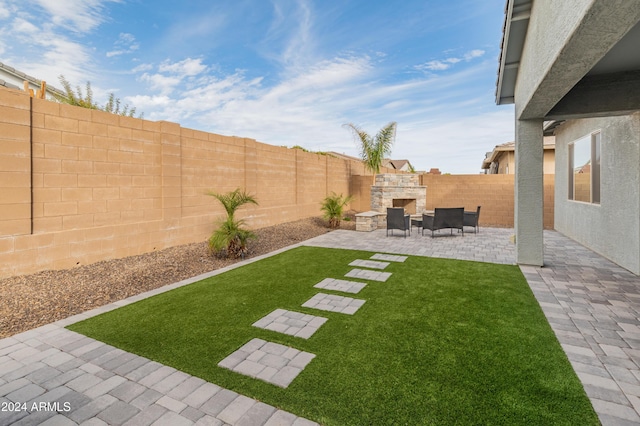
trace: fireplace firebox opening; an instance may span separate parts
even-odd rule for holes
[[[411,214],[416,214],[416,199],[393,199],[392,202],[392,206],[395,207],[400,207],[404,208],[406,213]]]

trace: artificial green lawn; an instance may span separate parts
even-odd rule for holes
[[[353,259],[369,259],[373,253],[347,250],[300,247],[67,327],[70,329],[175,368],[304,417],[329,425],[503,424],[507,425],[556,424],[580,425],[599,424],[590,403],[519,269],[515,266],[409,256],[405,263],[392,263],[384,270],[394,273],[386,283],[370,282],[358,295],[347,295],[367,301],[354,316],[302,308],[301,304],[320,291],[312,286],[325,278],[343,278]],[[285,389],[217,367],[218,362],[253,338],[260,338],[316,354],[316,359]],[[278,308],[282,308],[330,318],[308,341],[251,326],[251,324]]]

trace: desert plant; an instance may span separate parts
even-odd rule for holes
[[[391,148],[395,139],[397,122],[391,122],[384,126],[373,138],[365,131],[356,125],[348,123],[343,126],[352,130],[357,138],[356,140],[359,145],[361,158],[366,168],[370,170],[374,175],[379,173],[385,156],[388,156],[391,152]]]
[[[247,251],[247,243],[249,239],[256,237],[254,233],[244,228],[245,220],[235,218],[235,213],[237,209],[246,204],[257,204],[256,198],[239,189],[223,194],[210,191],[206,194],[216,198],[223,206],[227,214],[226,218],[218,223],[218,228],[214,230],[208,241],[211,253],[219,253],[225,251],[228,257],[243,257]]]
[[[85,92],[78,86],[74,92],[70,82],[61,74],[59,80],[64,89],[65,95],[54,94],[53,96],[58,102],[90,109],[95,109],[123,116],[131,117],[135,117],[136,112],[136,108],[131,108],[127,105],[121,108],[121,102],[119,98],[115,98],[114,93],[110,93],[108,102],[102,107],[97,104],[93,99],[93,94],[90,82],[86,82]],[[144,114],[141,114],[137,117],[142,118]]]
[[[342,194],[338,195],[333,191],[332,194],[326,197],[321,204],[321,209],[323,212],[324,218],[328,220],[330,228],[338,228],[340,225],[344,207],[354,199],[351,195],[344,197]]]
[[[217,253],[226,252],[227,256],[235,258],[244,257],[247,251],[247,243],[249,239],[256,238],[255,234],[249,230],[243,228],[245,221],[227,217],[226,219],[220,222],[218,227],[212,234],[208,241],[210,252]]]

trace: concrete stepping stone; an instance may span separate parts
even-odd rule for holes
[[[301,306],[315,309],[352,315],[367,301],[360,299],[356,299],[337,295],[333,295],[322,293],[318,293]]]
[[[350,271],[345,275],[346,277],[364,279],[383,282],[386,282],[387,280],[392,274],[388,272],[373,271],[369,270],[357,269],[357,268]]]
[[[358,259],[353,261],[348,265],[351,266],[355,266],[368,268],[375,269],[382,269],[386,268],[389,264],[389,262],[383,262],[372,260],[366,260]]]
[[[387,261],[394,262],[403,262],[409,257],[407,256],[392,255],[386,254],[382,254],[378,253],[371,256],[371,259]]]
[[[316,288],[338,291],[347,293],[351,293],[355,294],[362,290],[367,284],[359,282],[346,280],[337,279],[329,278],[325,278],[324,280],[313,286]]]
[[[254,338],[218,363],[218,366],[248,376],[285,388],[300,374],[316,355],[283,345]]]
[[[327,318],[320,317],[282,309],[277,309],[254,323],[253,326],[264,329],[270,330],[297,337],[307,339],[313,335],[327,320]]]

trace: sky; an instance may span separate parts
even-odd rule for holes
[[[0,61],[60,89],[59,76],[84,89],[88,80],[98,103],[104,104],[111,92],[150,121],[165,120],[179,123],[184,127],[221,134],[245,137],[276,146],[301,146],[312,151],[333,151],[359,157],[358,143],[344,123],[353,123],[373,135],[391,121],[397,122],[397,134],[390,158],[409,160],[417,171],[438,168],[445,174],[478,174],[485,154],[497,145],[514,140],[513,107],[495,105],[495,93],[505,0],[404,0],[400,1],[356,0],[0,0]]]

